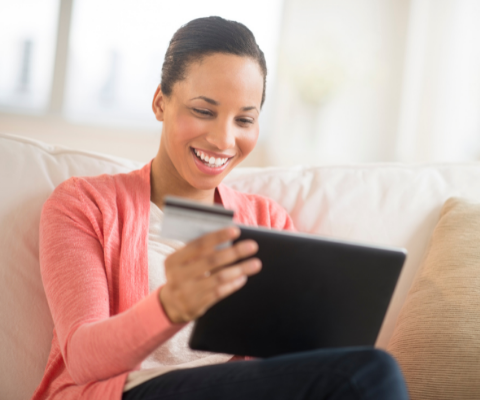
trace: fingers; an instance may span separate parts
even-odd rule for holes
[[[247,277],[259,272],[261,269],[261,261],[255,257],[227,268],[223,269],[200,281],[195,281],[185,282],[185,290],[173,289],[168,284],[164,286],[160,292],[160,300],[167,315],[171,321],[176,323],[187,322],[199,317],[205,313],[207,309],[217,302],[243,287],[247,281]]]
[[[256,242],[252,240],[245,240],[218,251],[217,246],[221,243],[225,243],[225,241],[235,239],[239,234],[236,227],[232,227],[220,231],[214,232],[189,243],[183,249],[179,250],[168,257],[165,263],[167,270],[170,265],[184,266],[176,269],[177,278],[184,280],[191,279],[202,279],[207,275],[224,266],[233,264],[239,260],[250,257],[258,251],[258,246]]]
[[[233,266],[219,270],[207,278],[205,278],[199,284],[204,295],[202,302],[207,305],[207,308],[241,288],[247,281],[247,277],[260,272],[262,266],[261,261],[257,258],[251,258],[253,259],[246,260]]]
[[[242,288],[247,282],[247,276],[243,275],[233,280],[216,287],[216,290],[206,292],[204,297],[201,303],[203,307],[199,311],[202,313],[198,315],[201,315],[213,305],[228,296]]]
[[[222,284],[227,283],[242,276],[249,276],[253,275],[257,273],[261,270],[261,261],[257,258],[254,258],[247,260],[230,267],[224,268],[216,272],[207,278],[211,282],[210,285],[214,287]]]
[[[240,229],[236,227],[230,227],[206,235],[188,244],[165,259],[165,272],[167,276],[167,282],[160,292],[160,300],[171,320],[175,322],[186,322],[198,317],[214,304],[244,286],[248,277],[261,271],[261,261],[257,258],[246,259],[252,256],[259,250],[256,242],[252,240],[244,240],[218,251],[219,244],[235,240],[240,234]]]
[[[258,251],[258,246],[256,242],[252,240],[245,240],[240,242],[239,242],[234,245],[222,250],[215,251],[193,263],[188,265],[189,273],[194,274],[194,276],[200,279],[206,276],[206,272],[209,275],[219,268],[229,265],[253,255]]]
[[[184,264],[194,259],[200,258],[213,252],[217,246],[223,243],[234,240],[240,236],[240,228],[233,226],[207,234],[189,243],[184,247],[173,254],[170,257],[174,263]]]

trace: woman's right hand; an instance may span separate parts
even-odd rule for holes
[[[248,276],[258,273],[261,269],[261,261],[257,258],[252,258],[239,262],[238,261],[255,254],[259,250],[256,242],[252,240],[244,240],[236,243],[226,248],[218,249],[219,244],[235,240],[240,234],[240,229],[236,227],[229,227],[218,231],[207,234],[190,242],[185,246],[168,256],[165,261],[165,270],[167,281],[161,290],[159,295],[160,301],[167,315],[173,323],[179,323],[188,322],[197,318],[203,314],[215,303],[241,288],[246,282]]]

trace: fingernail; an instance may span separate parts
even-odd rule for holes
[[[241,244],[240,250],[245,253],[252,253],[256,250],[254,242],[252,242],[248,241],[250,242],[245,242]]]
[[[243,275],[239,277],[235,280],[236,282],[236,284],[240,285],[244,284],[247,280],[247,277],[244,275]]]
[[[253,251],[251,252],[256,251],[258,250],[258,244],[256,242],[252,241],[248,243],[248,250]]]

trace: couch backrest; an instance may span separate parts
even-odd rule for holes
[[[286,208],[300,231],[364,242],[405,247],[410,253],[377,343],[380,347],[386,347],[397,316],[437,220],[441,206],[448,197],[459,196],[480,200],[480,163],[442,165],[371,165],[327,166],[311,168],[292,168],[238,169],[229,176],[227,183],[238,190],[263,194],[274,199]],[[0,362],[0,399],[28,399],[42,377],[52,337],[52,323],[42,286],[38,261],[38,226],[42,204],[58,184],[69,177],[124,172],[141,167],[139,163],[102,155],[66,149],[10,135],[0,135],[0,281],[0,349],[2,356]]]

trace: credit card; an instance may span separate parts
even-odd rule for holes
[[[220,230],[233,225],[233,211],[229,210],[217,205],[211,206],[178,197],[170,196],[166,196],[164,200],[164,213],[161,231],[161,236],[168,239],[178,240],[186,243],[206,234],[211,232]],[[231,243],[225,243],[220,246],[225,247]]]

